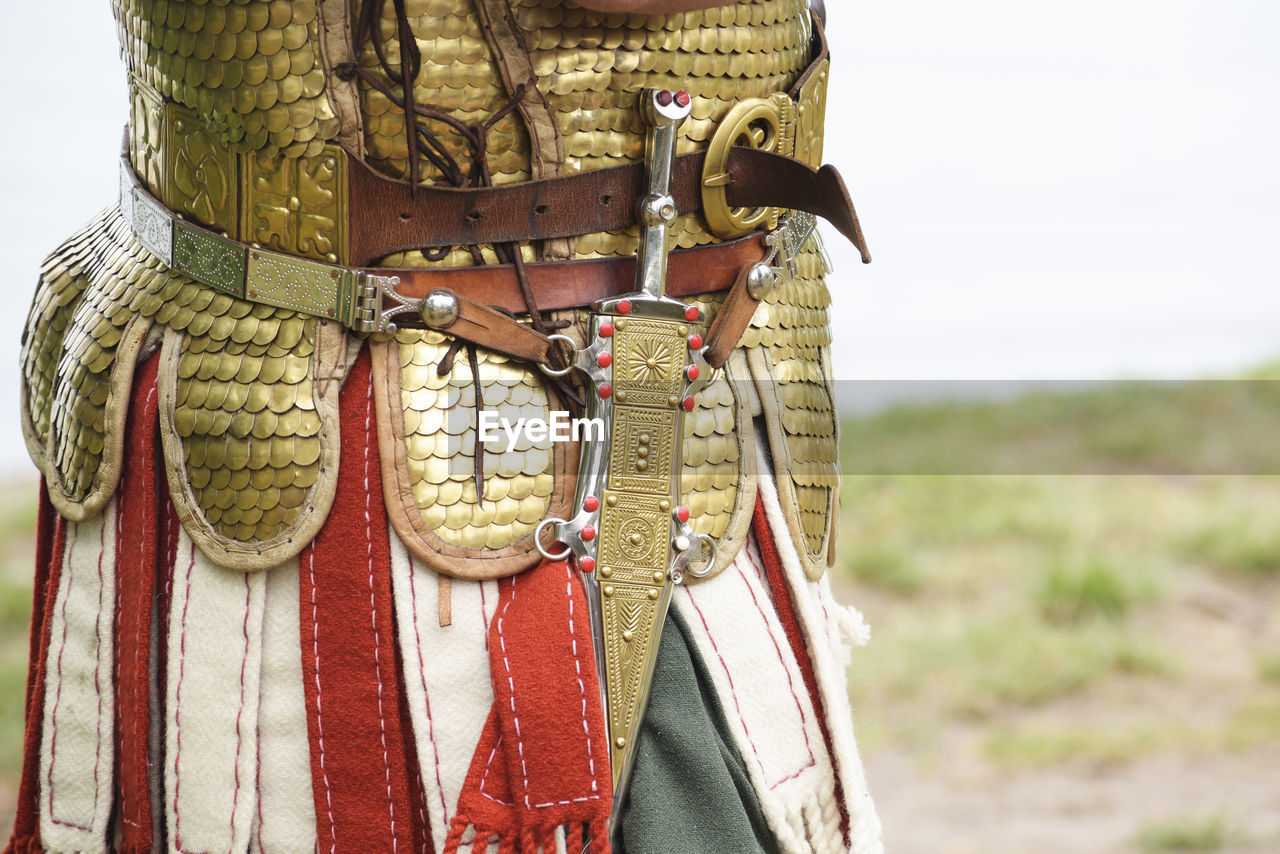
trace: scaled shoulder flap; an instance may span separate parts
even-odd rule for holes
[[[808,578],[819,579],[833,560],[840,488],[838,415],[835,410],[830,359],[829,292],[824,281],[822,251],[813,240],[798,257],[798,276],[782,278],[759,308],[742,342],[760,396],[782,511]]]
[[[23,335],[21,423],[29,454],[45,478],[51,503],[67,519],[79,522],[93,517],[108,503],[119,481],[123,430],[135,361],[152,320],[130,310],[130,296],[139,290],[154,287],[166,278],[142,246],[125,246],[128,230],[114,205],[59,247],[44,263]]]
[[[271,568],[297,555],[323,526],[335,495],[339,446],[339,393],[348,368],[345,332],[337,324],[256,307],[240,317],[224,314],[202,332],[170,328],[165,334],[158,377],[161,430],[171,497],[189,535],[216,563],[243,571]]]
[[[345,332],[335,324],[239,300],[217,292],[167,268],[133,239],[115,204],[51,255],[44,266],[22,341],[22,421],[29,452],[46,479],[52,504],[73,522],[94,517],[108,503],[119,482],[127,408],[136,364],[153,328],[164,331],[158,386],[165,467],[172,497],[186,531],[216,563],[241,570],[265,569],[298,554],[324,523],[336,488],[338,440],[337,397],[349,363]]]
[[[482,348],[474,350],[479,382],[474,382],[468,350],[459,348],[450,362],[450,339],[433,331],[401,331],[393,340],[372,344],[372,362],[385,499],[391,524],[412,553],[438,572],[462,579],[502,578],[535,565],[540,558],[532,535],[544,518],[564,515],[573,496],[578,444],[570,441],[532,441],[523,433],[512,447],[500,428],[490,435],[491,440],[476,453],[481,411],[515,426],[519,419],[550,419],[552,409],[563,409],[537,369]]]

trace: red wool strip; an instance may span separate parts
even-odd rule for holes
[[[778,615],[793,653],[801,671],[805,686],[812,701],[828,753],[834,766],[837,759],[832,747],[825,709],[817,685],[812,662],[784,574],[782,563],[762,501],[757,498],[752,519],[752,531],[755,535],[766,574],[773,594]],[[850,823],[838,773],[835,777],[835,798],[841,812],[841,832],[847,846],[849,842]]]
[[[120,486],[117,493],[115,664],[116,690],[116,795],[120,818],[122,854],[144,854],[151,851],[153,824],[149,780],[150,681],[152,612],[161,540],[158,479],[164,476],[156,458],[159,451],[157,383],[158,356],[153,356],[138,371],[131,395]]]
[[[324,854],[380,852],[410,854],[426,832],[413,826],[420,819],[412,804],[400,707],[401,690],[396,662],[387,520],[383,502],[368,350],[363,351],[341,391],[341,453],[336,497],[324,528],[300,556],[301,639],[319,853]]]
[[[13,834],[4,854],[33,854],[42,850],[39,832],[39,774],[47,659],[50,642],[51,618],[59,585],[66,540],[66,523],[53,509],[42,479],[38,515],[32,617],[30,633],[30,662],[26,693],[26,712],[23,751],[23,771],[20,779]]]
[[[490,653],[495,701],[473,758],[446,843],[446,854],[457,852],[467,827],[475,827],[477,839],[497,838],[500,852],[528,854],[555,850],[555,830],[565,826],[570,851],[580,850],[585,839],[592,839],[592,852],[608,852],[607,825],[612,797],[608,747],[585,597],[575,573],[565,561],[544,561],[537,568],[500,581],[500,600],[490,628]]]

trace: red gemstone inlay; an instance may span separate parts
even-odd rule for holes
[[[597,359],[597,362],[600,367],[609,367],[612,361],[612,357],[610,353],[605,352],[600,354]]]
[[[688,92],[681,90],[674,95],[675,99],[679,106],[684,107],[689,106],[691,100]]]
[[[599,500],[594,496],[587,496],[583,503],[583,508],[588,512],[595,512],[599,507]]]
[[[602,383],[598,386],[597,390],[599,397],[604,398],[610,397],[612,393],[612,386],[608,383]]]
[[[599,332],[602,337],[611,337],[614,333],[614,325],[609,322],[602,322]]]
[[[685,311],[685,318],[690,321],[695,321],[699,318],[700,310],[695,306],[689,306]]]
[[[617,303],[617,310],[624,315],[632,311],[632,305],[631,301],[623,299]]]
[[[684,506],[679,506],[676,510],[676,517],[681,522],[687,522],[690,517],[690,512],[688,508]]]
[[[687,369],[686,373],[689,380],[696,380],[699,376],[700,372],[698,366],[694,365],[690,365]]]
[[[596,529],[592,526],[584,526],[581,531],[580,535],[582,540],[586,541],[590,541],[594,539],[596,535]]]
[[[701,348],[703,344],[703,340],[702,336],[698,334],[694,334],[688,339],[689,347],[692,349],[696,350]]]
[[[673,96],[671,92],[667,90],[661,90],[656,93],[656,98],[660,105],[667,106],[671,104],[673,99]]]
[[[595,567],[595,559],[588,557],[583,557],[579,563],[580,569],[584,572],[592,572]]]
[[[696,403],[695,398],[690,396],[684,398],[681,404],[686,411],[691,411],[695,407]]]

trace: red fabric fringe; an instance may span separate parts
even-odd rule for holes
[[[475,828],[477,838],[498,838],[500,851],[524,854],[555,850],[554,836],[557,827],[588,828],[597,854],[608,854],[607,826],[612,794],[607,737],[601,705],[586,601],[579,581],[567,562],[546,560],[535,569],[501,581],[499,605],[490,626],[490,652],[495,701],[481,735],[445,845],[445,854],[456,852],[468,827]]]

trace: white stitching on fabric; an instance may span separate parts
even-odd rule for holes
[[[373,383],[367,389],[364,440],[364,481],[366,534],[372,628],[374,632],[374,653],[383,758],[392,838],[392,852],[398,851],[398,841],[386,732],[386,724],[383,703],[383,684],[380,657],[380,636],[378,631],[375,589],[371,506],[372,496],[370,492],[370,435],[373,410]]]
[[[782,666],[788,680],[788,686],[801,718],[801,729],[803,733],[808,754],[808,761],[793,773],[771,784],[770,789],[776,788],[783,783],[800,776],[803,772],[816,765],[816,760],[810,739],[808,721],[796,690],[790,668],[788,668],[779,643],[772,626],[758,600],[740,564],[735,560],[734,565],[742,578],[749,594],[760,615],[776,651],[778,660]],[[756,562],[749,550],[745,550],[749,560],[758,572],[764,570]]]
[[[480,794],[486,798],[494,802],[504,806],[515,806],[515,804],[493,796],[484,791],[485,785],[494,760],[503,741],[503,738],[500,733],[486,762],[485,772],[482,776],[479,786]]]
[[[434,772],[445,825],[451,820],[444,792],[440,768],[439,749],[435,739],[434,726],[420,635],[417,618],[418,610],[416,592],[414,559],[410,555],[408,570],[411,604],[414,617],[413,621],[415,642],[419,664],[419,671],[424,697],[424,703],[428,724],[428,737],[432,747]]]
[[[54,800],[54,789],[53,772],[57,757],[56,747],[58,718],[57,714],[61,699],[62,683],[62,658],[66,647],[67,633],[66,609],[75,575],[68,572],[67,593],[62,602],[63,636],[59,648],[57,668],[58,687],[52,714],[52,727],[48,776],[50,819],[52,823],[92,832],[99,795],[98,779],[102,739],[102,699],[100,679],[101,653],[102,577],[102,563],[105,550],[105,523],[100,530],[100,550],[97,562],[99,585],[99,603],[95,623],[95,660],[94,683],[98,702],[97,737],[93,775],[94,791],[93,818],[88,826],[70,820],[57,817],[53,814]],[[76,523],[65,561],[64,566],[69,570],[79,527]]]
[[[187,617],[189,608],[191,586],[190,581],[195,562],[195,546],[193,541],[186,577],[186,588],[180,626],[179,676],[175,692],[175,732],[176,748],[173,762],[174,784],[173,810],[175,817],[174,838],[176,847],[180,853],[184,851],[181,841],[181,813],[178,807],[181,781],[180,772],[181,746],[181,695],[185,672],[185,649]]]
[[[572,585],[573,581],[572,570],[565,563],[566,579],[566,594],[569,605],[569,613],[568,624],[574,658],[575,668],[581,701],[582,715],[592,793],[598,793],[598,789],[587,712],[587,696],[582,674],[582,667],[576,637],[574,622],[574,605]],[[577,799],[575,801],[594,799],[594,797]]]
[[[246,689],[245,680],[250,642],[248,628],[251,605],[251,587],[248,574],[245,574],[245,587],[246,591],[244,619],[242,625],[242,633],[244,640],[244,651],[242,657],[240,673],[240,703],[236,719],[236,735],[237,739],[234,766],[234,776],[235,786],[233,792],[233,801],[230,819],[230,833],[233,841],[235,837],[235,817],[238,806],[238,796],[240,789],[239,761],[243,745],[243,738],[241,732],[241,724],[245,703],[245,693]]]
[[[742,712],[736,689],[733,682],[732,675],[711,631],[705,615],[694,597],[692,588],[684,587],[686,595],[700,618],[707,636],[726,676],[733,699],[738,718],[742,722],[743,730],[752,749],[752,753],[758,764],[763,775],[765,771],[759,752],[754,743]]]
[[[528,794],[528,787],[527,768],[524,758],[522,735],[519,720],[515,707],[515,694],[514,683],[505,646],[504,625],[505,614],[511,603],[515,600],[517,579],[514,575],[510,580],[511,590],[511,598],[503,604],[502,611],[498,618],[498,633],[503,662],[510,692],[509,703],[511,708],[517,741],[518,753],[520,758],[524,793],[524,800],[526,808],[530,808],[530,800]]]
[[[331,787],[326,769],[322,711],[322,696],[320,676],[320,656],[318,642],[319,625],[314,564],[315,545],[308,550],[308,562],[311,590],[313,634],[313,648],[315,664],[315,675],[316,699],[315,703],[320,764],[325,791],[327,811],[331,839],[330,854],[336,854],[336,826],[333,811]]]
[[[524,793],[524,802],[526,809],[539,808],[585,802],[599,799],[587,714],[585,686],[581,678],[581,660],[578,652],[573,619],[572,579],[571,570],[565,565],[568,580],[566,590],[570,605],[568,625],[582,701],[583,726],[585,735],[588,765],[591,776],[592,795],[557,801],[532,804],[528,793],[529,785],[527,768],[524,756],[522,735],[519,720],[515,707],[515,689],[505,645],[504,622],[506,610],[515,599],[518,576],[510,577],[511,597],[502,607],[502,612],[498,617],[498,635],[511,696],[509,701],[517,738],[518,754],[520,758]]]

